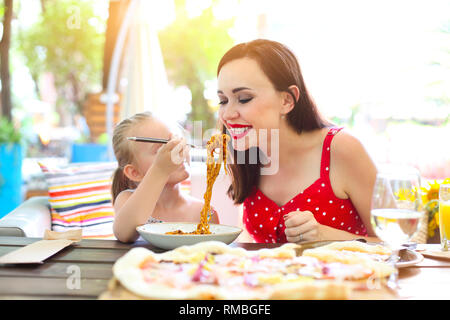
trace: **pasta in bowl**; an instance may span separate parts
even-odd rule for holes
[[[223,242],[226,244],[232,243],[239,235],[242,231],[242,229],[238,227],[218,224],[209,224],[210,233],[206,234],[198,234],[192,233],[197,230],[197,223],[175,222],[164,222],[162,223],[154,223],[138,226],[136,229],[143,238],[151,244],[159,248],[170,250],[185,245],[190,245],[205,241],[209,241],[213,240]],[[169,234],[172,232],[178,231],[176,230],[181,230],[182,234]]]

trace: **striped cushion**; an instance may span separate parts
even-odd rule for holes
[[[113,235],[112,227],[114,219],[114,210],[112,205],[111,190],[112,175],[117,166],[116,162],[96,163],[71,164],[63,168],[52,168],[41,163],[39,165],[45,176],[48,185],[49,201],[51,207],[52,223],[52,230],[60,232],[80,228],[83,230],[82,234],[83,238],[116,239]]]

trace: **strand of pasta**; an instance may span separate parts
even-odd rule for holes
[[[173,234],[177,235],[188,234],[211,234],[209,226],[212,215],[210,212],[210,205],[212,193],[212,189],[216,179],[220,172],[222,162],[223,160],[225,171],[226,171],[227,144],[229,140],[229,136],[225,134],[217,134],[212,136],[210,140],[207,143],[207,159],[206,163],[207,167],[207,187],[204,196],[204,205],[200,213],[200,221],[195,231],[186,233],[180,230],[166,232],[166,234]],[[219,156],[218,162],[215,161],[214,154],[214,149],[221,148],[221,156]]]
[[[209,223],[211,219],[212,215],[213,214],[209,214],[210,210],[210,204],[212,193],[212,189],[216,179],[220,171],[222,160],[224,164],[224,169],[226,164],[228,135],[224,134],[216,134],[211,137],[207,144],[207,188],[203,198],[205,202],[202,210],[200,216],[200,223],[198,224],[196,232],[200,234],[210,234]],[[222,153],[222,157],[219,157],[217,164],[214,158],[214,150],[220,146]]]

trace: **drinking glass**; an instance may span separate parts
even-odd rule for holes
[[[398,253],[403,244],[409,241],[420,228],[421,223],[424,212],[422,208],[420,189],[420,173],[414,168],[405,166],[386,165],[380,166],[377,174],[372,198],[371,215],[371,223],[377,236],[393,251],[389,261],[394,267],[399,258]],[[397,273],[388,285],[398,288]]]
[[[444,251],[448,251],[450,246],[450,184],[441,184],[439,192],[439,222],[441,245],[441,249]]]

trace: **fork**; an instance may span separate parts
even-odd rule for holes
[[[161,143],[165,144],[169,142],[169,140],[165,139],[156,138],[142,137],[127,137],[127,140],[140,142],[157,143]],[[203,148],[202,146],[198,146],[193,144],[186,144],[194,148]]]
[[[400,257],[399,255],[400,251],[401,250],[393,250],[392,254],[391,255],[387,260],[386,262],[390,264],[396,270],[389,277],[387,283],[387,287],[394,291],[400,288],[398,282],[398,278],[399,272],[395,264],[399,261]]]

